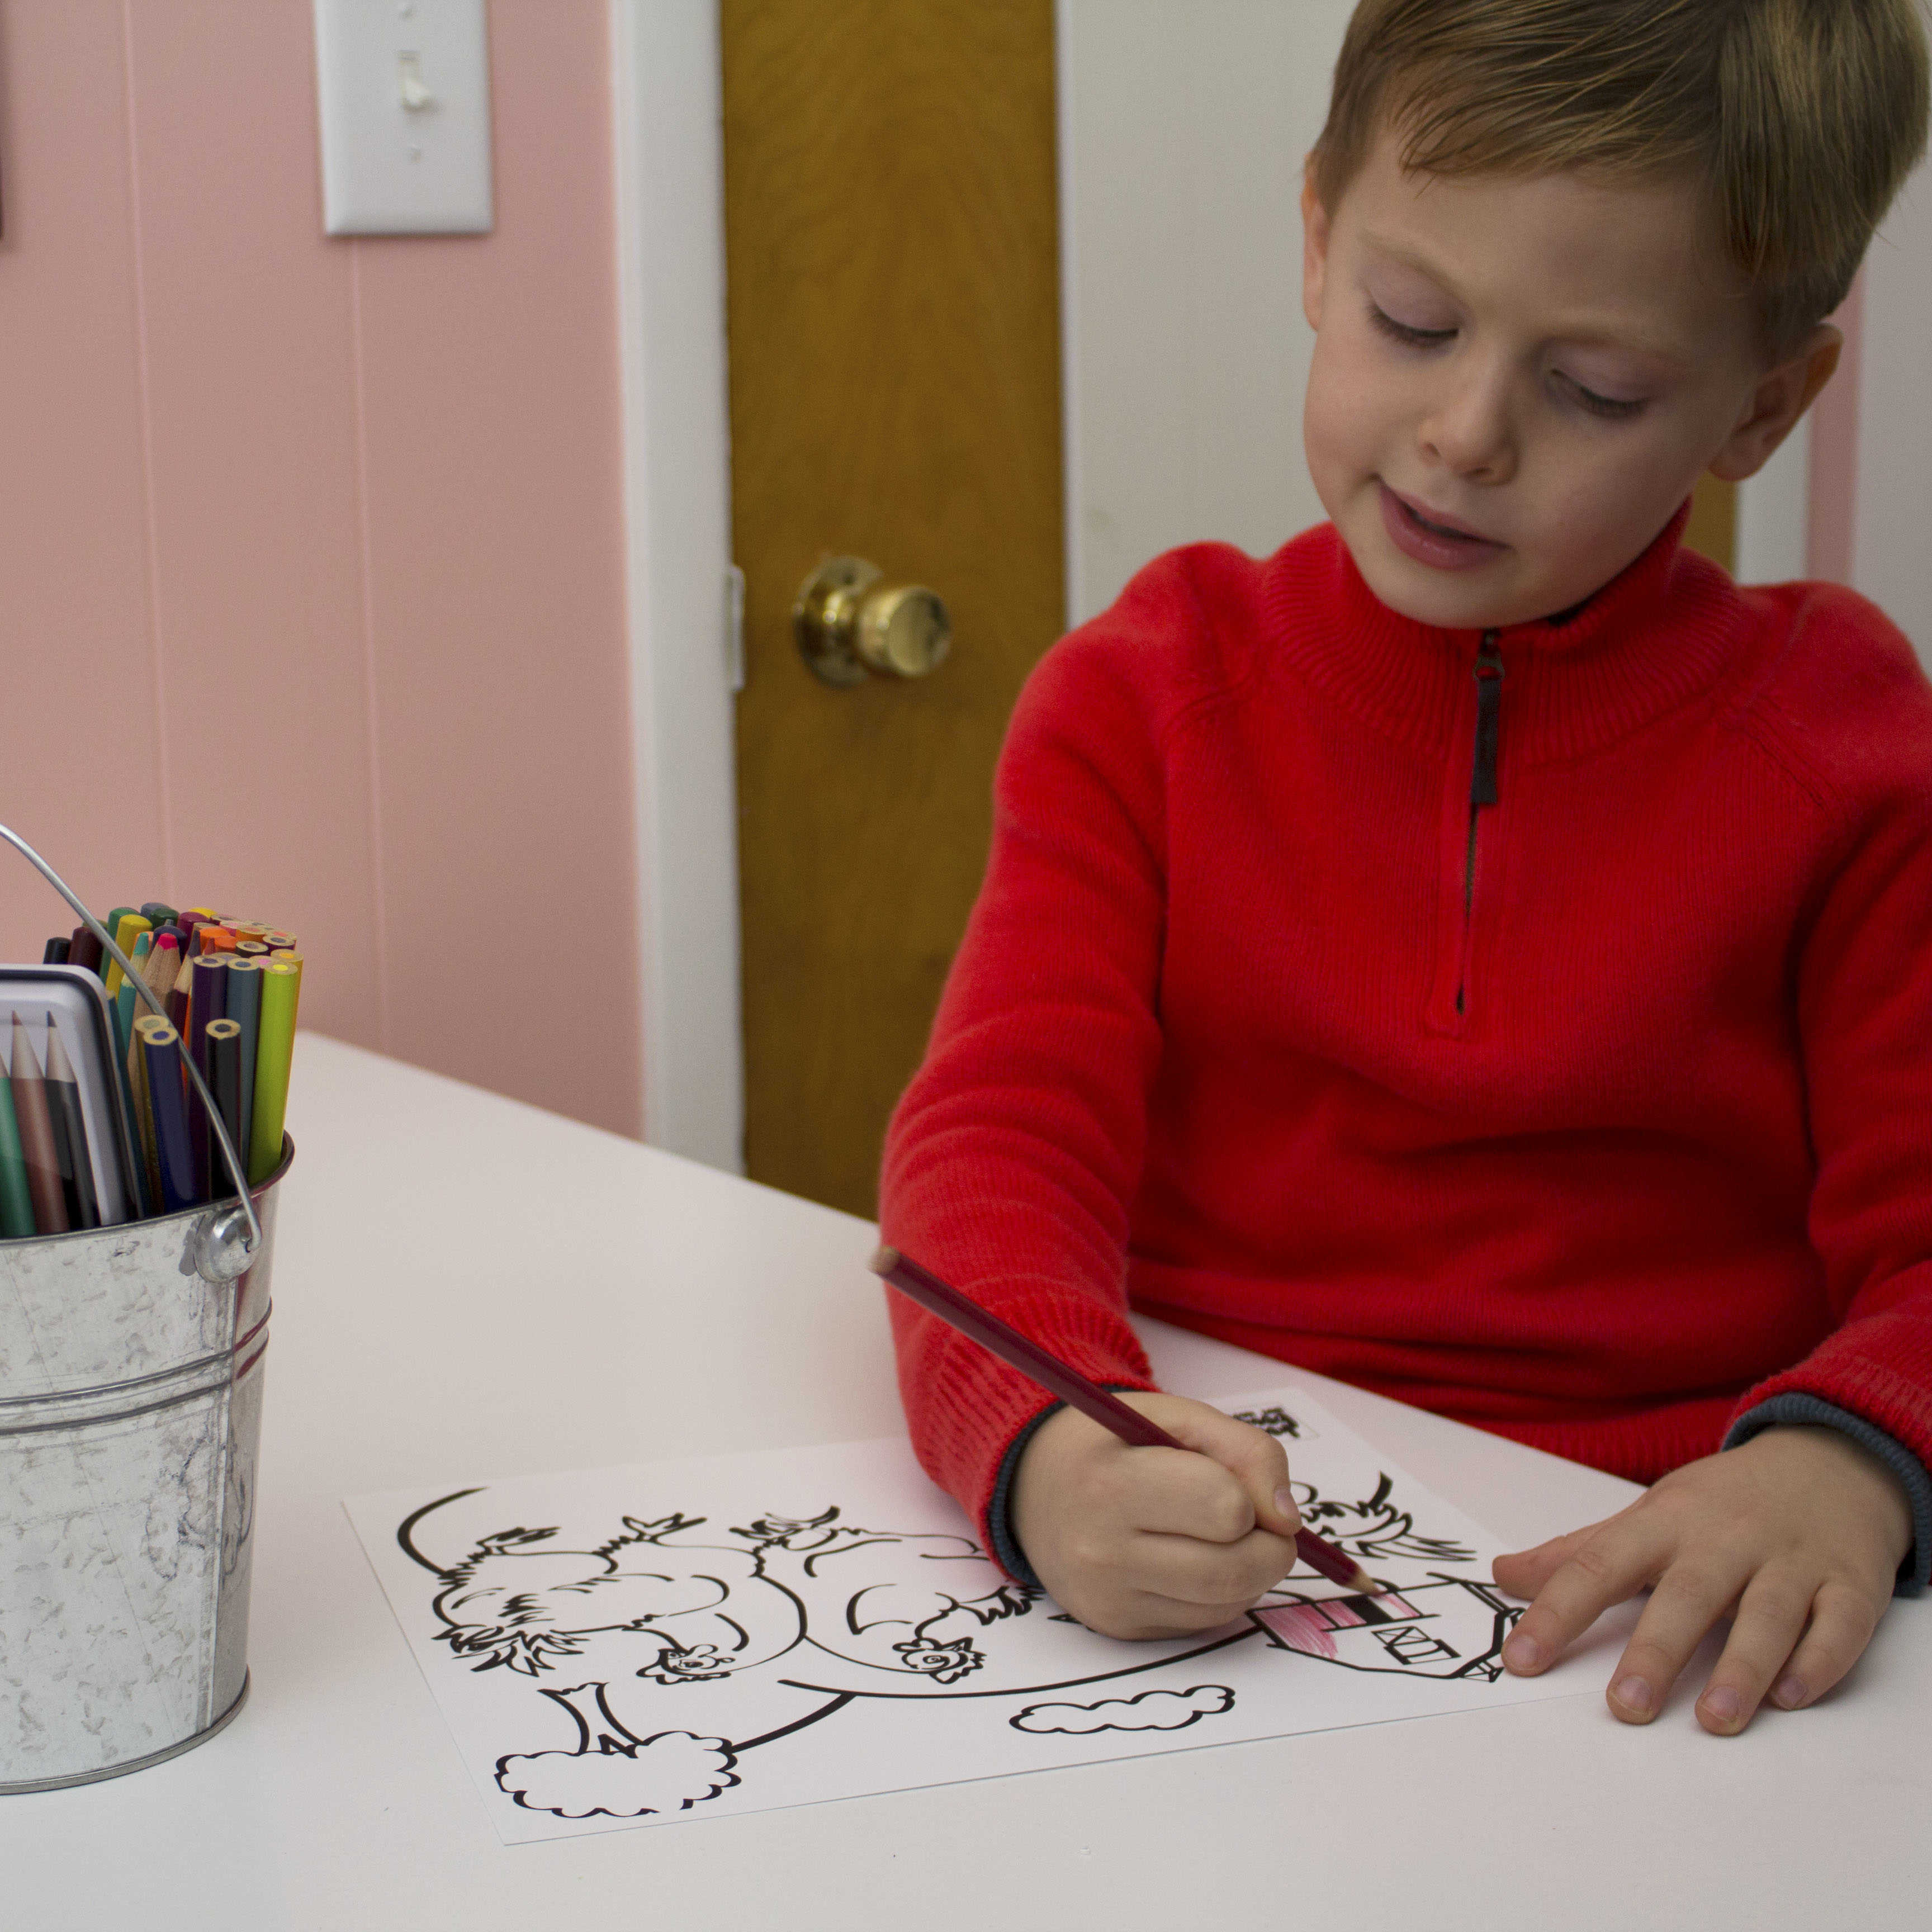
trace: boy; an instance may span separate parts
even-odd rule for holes
[[[1310,467],[1330,520],[1262,563],[1215,544],[1171,554],[1042,662],[1016,711],[1001,764],[989,872],[918,1074],[887,1138],[884,1235],[1137,1404],[1201,1454],[1128,1449],[895,1297],[902,1390],[922,1461],[974,1514],[999,1560],[1098,1630],[1133,1637],[1206,1628],[1238,1613],[1291,1567],[1297,1516],[1278,1445],[1203,1405],[1154,1393],[1126,1304],[1654,1485],[1621,1515],[1497,1564],[1504,1587],[1533,1599],[1504,1654],[1512,1670],[1543,1669],[1610,1603],[1652,1589],[1608,1694],[1623,1719],[1652,1718],[1706,1630],[1734,1618],[1697,1715],[1715,1733],[1817,1699],[1856,1660],[1893,1588],[1923,1586],[1932,1538],[1932,694],[1904,638],[1855,594],[1819,584],[1744,591],[1678,544],[1695,478],[1754,474],[1832,373],[1840,338],[1826,322],[1925,136],[1926,45],[1912,0],[1361,0],[1305,190],[1305,308],[1317,338],[1304,423]]]

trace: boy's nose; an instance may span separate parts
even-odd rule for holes
[[[1472,371],[1445,388],[1418,426],[1418,440],[1423,454],[1460,476],[1487,483],[1507,482],[1514,473],[1517,455],[1506,384],[1498,373]]]

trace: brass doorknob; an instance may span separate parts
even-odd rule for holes
[[[884,585],[878,568],[862,559],[840,556],[826,558],[805,581],[792,609],[794,634],[801,654],[814,674],[826,683],[844,688],[863,682],[868,676],[911,679],[927,676],[945,658],[951,640],[950,617],[938,594],[920,585]]]

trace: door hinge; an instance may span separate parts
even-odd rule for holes
[[[743,692],[746,680],[744,632],[745,576],[742,568],[734,564],[728,566],[725,574],[725,660],[728,688],[734,694]]]

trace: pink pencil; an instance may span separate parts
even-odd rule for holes
[[[1194,1454],[1148,1418],[899,1251],[889,1246],[880,1247],[868,1264],[871,1268],[916,1302],[1132,1446],[1166,1447]],[[1384,1587],[1336,1546],[1304,1528],[1296,1534],[1297,1553],[1318,1574],[1361,1594],[1378,1594]]]

